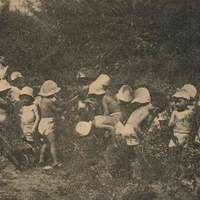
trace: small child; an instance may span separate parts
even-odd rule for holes
[[[39,122],[40,118],[38,109],[36,105],[34,104],[33,103],[34,99],[33,94],[33,89],[27,86],[23,88],[22,89],[19,96],[19,97],[22,102],[22,107],[20,111],[21,121],[21,125],[23,133],[23,136],[26,142],[29,143],[34,149],[35,145],[34,144],[35,136]]]
[[[151,101],[151,99],[149,91],[145,88],[141,87],[143,88],[139,88],[134,91],[134,98],[132,101],[132,103],[138,103],[138,107],[130,116],[128,120],[122,133],[122,135],[125,139],[127,143],[127,145],[134,146],[138,145],[140,140],[144,139],[145,133],[147,131],[148,127],[148,121],[149,117],[151,114],[155,109],[155,107],[150,103]]]
[[[58,162],[56,146],[55,135],[55,118],[56,114],[61,110],[57,107],[56,102],[56,95],[60,90],[60,89],[55,82],[51,80],[48,80],[44,82],[44,83],[41,87],[39,94],[41,97],[39,104],[41,115],[41,120],[38,127],[39,133],[43,136],[44,140],[44,142],[41,148],[40,154],[39,165],[41,165],[44,163],[44,159],[45,151],[47,147],[48,143],[50,146],[51,155],[53,159],[53,167],[60,167],[61,163]]]
[[[12,73],[10,77],[12,87],[10,93],[10,98],[14,105],[19,101],[20,90],[23,88],[24,84],[24,78],[20,72],[19,71],[16,71],[12,72]]]
[[[79,99],[78,102],[78,108],[79,114],[83,113],[84,115],[84,112],[87,107],[86,103],[84,102],[87,98],[87,94],[89,89],[89,85],[94,81],[96,77],[98,72],[96,70],[88,68],[85,67],[85,68],[80,69],[77,74],[77,80],[79,85],[78,94]]]
[[[111,92],[107,92],[107,94],[105,94],[102,100],[102,102],[104,110],[104,115],[106,116],[110,116],[115,118],[123,123],[123,116],[122,111],[120,106],[121,102],[130,102],[132,99],[132,89],[127,85],[123,85],[120,89],[118,93],[115,95],[114,96]]]
[[[188,106],[188,100],[190,100],[190,96],[186,90],[184,89],[180,89],[180,90],[176,92],[173,96],[175,100],[176,110],[173,111],[168,125],[169,127],[173,128],[173,132],[172,137],[169,144],[169,147],[185,147],[183,146],[187,145],[191,135],[190,135],[196,125],[194,124],[196,120],[194,119],[195,117],[195,111],[192,109],[190,109],[186,106]]]
[[[6,122],[8,115],[8,113],[12,108],[11,104],[7,97],[8,97],[8,94],[11,88],[10,84],[5,80],[0,80],[0,124],[2,125]]]
[[[188,102],[190,99],[190,94],[184,89],[180,89],[180,90],[176,92],[173,96],[175,101],[176,108],[172,113],[168,126],[172,129],[172,133],[170,141],[168,147],[170,147],[169,150],[169,162],[172,162],[171,166],[169,166],[169,170],[173,171],[173,172],[177,170],[177,165],[179,170],[180,174],[179,178],[183,184],[190,182],[190,179],[195,177],[194,171],[191,172],[189,167],[190,163],[190,156],[188,156],[188,150],[190,151],[192,145],[190,144],[194,143],[195,132],[196,126],[197,128],[196,121],[196,111],[193,109],[189,109],[188,106]],[[175,176],[171,177],[174,178]]]

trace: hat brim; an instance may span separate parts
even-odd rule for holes
[[[19,96],[20,101],[22,99],[20,98],[24,95],[31,97],[33,99],[34,99],[33,95],[28,94],[24,93],[21,93]]]
[[[171,97],[176,98],[178,98],[176,99],[180,98],[188,100],[191,98],[183,95],[176,95],[176,94]]]
[[[10,86],[9,88],[8,88],[1,90],[0,91],[1,92],[7,91],[12,89],[11,88]]]
[[[100,92],[88,92],[88,94],[90,94],[101,95],[106,93],[106,91],[102,91]]]
[[[89,134],[91,131],[92,126],[92,122],[90,121],[91,122],[86,122],[85,125],[86,126],[88,127],[84,130],[83,126],[80,130],[80,126],[78,129],[78,124],[83,122],[84,124],[84,121],[81,122],[80,122],[77,124],[75,129],[77,134],[80,136],[83,136],[81,137],[85,136],[89,135]]]
[[[131,98],[127,99],[129,98],[124,98],[123,96],[118,93],[117,92],[116,97],[121,101],[125,102],[129,102],[133,99]]]
[[[148,99],[136,98],[132,100],[131,103],[150,103],[151,99],[151,98]]]
[[[61,89],[59,86],[57,89],[56,87],[56,89],[51,91],[47,93],[45,93],[41,91],[39,93],[40,96],[46,97],[51,96],[59,92]]]

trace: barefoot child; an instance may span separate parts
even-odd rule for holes
[[[38,108],[35,104],[33,104],[34,99],[33,94],[33,89],[29,87],[25,86],[27,87],[22,88],[19,97],[22,102],[22,107],[20,111],[21,121],[21,125],[23,133],[23,136],[26,142],[30,144],[34,149],[35,147],[34,143],[35,139],[35,136],[38,126],[40,118]]]
[[[44,82],[44,83],[41,87],[39,94],[41,97],[39,104],[41,115],[41,120],[38,127],[39,133],[43,136],[44,140],[44,142],[41,148],[40,157],[39,163],[40,165],[44,163],[44,157],[47,146],[49,143],[50,147],[51,155],[53,159],[53,167],[58,167],[62,164],[58,162],[56,145],[55,134],[55,118],[56,114],[61,110],[57,107],[56,102],[56,95],[60,90],[60,89],[55,82],[51,80],[48,80]]]

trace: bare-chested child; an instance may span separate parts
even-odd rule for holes
[[[121,101],[128,102],[132,100],[132,91],[130,87],[126,85],[122,86],[116,96],[112,96],[109,94],[105,94],[105,92],[103,89],[102,85],[96,84],[98,85],[93,85],[92,90],[90,90],[90,92],[93,91],[93,93],[99,94],[103,94],[104,96],[102,100],[104,108],[104,115],[99,115],[95,116],[91,123],[95,128],[108,130],[110,132],[111,136],[111,143],[114,145],[116,145],[116,140],[115,127],[118,122],[122,120],[122,114],[120,106],[120,103]]]
[[[8,102],[8,94],[11,88],[11,85],[5,80],[0,80],[0,128],[2,128],[2,125],[3,127],[8,118],[8,114],[11,104],[9,100]]]
[[[123,122],[123,116],[122,111],[120,106],[121,102],[130,102],[132,99],[132,90],[128,85],[124,85],[120,88],[119,92],[115,95],[110,92],[110,91],[105,94],[102,100],[102,102],[104,110],[104,115],[106,116],[110,116],[117,119],[118,120],[122,122]]]
[[[139,143],[143,138],[147,129],[148,129],[148,120],[150,115],[154,112],[156,108],[150,103],[151,99],[149,91],[145,88],[139,88],[134,91],[134,98],[132,101],[132,103],[138,103],[138,108],[132,113],[127,122],[125,126],[123,132],[122,130],[122,135],[125,139],[128,146],[129,145],[134,146],[139,144]]]
[[[35,135],[37,130],[40,118],[38,108],[33,102],[34,100],[33,93],[33,89],[27,86],[23,88],[22,89],[19,97],[22,102],[22,107],[20,111],[21,121],[21,125],[23,133],[23,136],[26,142],[30,144],[33,148],[35,147],[34,143],[35,139]]]
[[[61,88],[57,86],[55,82],[51,80],[46,80],[41,87],[39,94],[41,96],[39,104],[41,115],[41,119],[38,126],[38,130],[44,140],[40,153],[39,165],[43,165],[44,163],[45,152],[47,148],[48,145],[50,145],[50,150],[53,161],[53,166],[54,168],[62,166],[61,165],[61,163],[59,163],[57,155],[56,139],[55,126],[55,120],[56,116],[61,110],[62,109],[58,106],[57,101],[56,95],[60,90]]]

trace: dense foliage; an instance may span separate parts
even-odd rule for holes
[[[41,10],[37,12],[33,10],[30,1],[26,5],[32,11],[32,15],[23,14],[19,11],[9,11],[9,5],[5,6],[1,9],[1,33],[0,38],[1,52],[6,55],[9,60],[10,65],[17,68],[28,69],[27,73],[31,71],[42,73],[47,77],[58,70],[61,72],[65,72],[85,66],[94,66],[98,65],[105,70],[111,71],[114,69],[132,75],[141,73],[145,70],[168,80],[171,75],[177,74],[181,75],[199,71],[199,54],[200,48],[198,42],[200,36],[199,31],[200,27],[198,22],[200,17],[199,10],[200,3],[196,0],[188,1],[158,0],[112,0],[106,1],[98,0],[89,0],[51,1],[43,0],[41,6]]]

